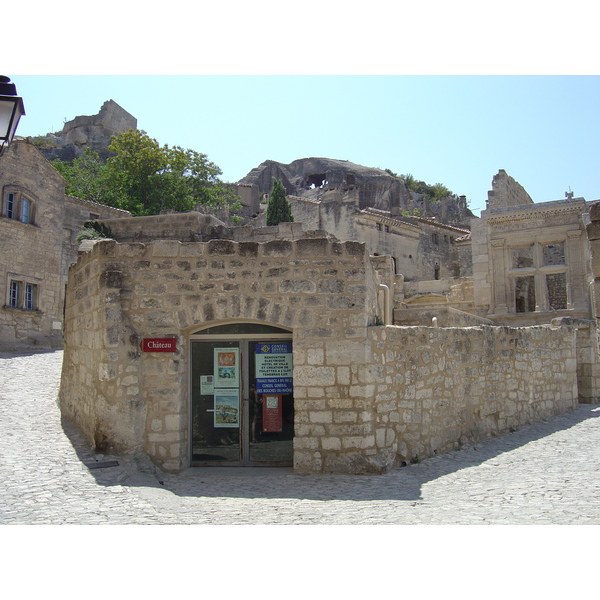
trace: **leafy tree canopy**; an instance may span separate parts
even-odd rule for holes
[[[267,208],[266,221],[266,225],[269,226],[277,225],[282,222],[294,222],[290,203],[287,201],[285,188],[281,180],[277,179],[274,179],[271,193],[269,197],[269,202]]]
[[[95,152],[87,149],[83,155],[69,164],[57,160],[52,163],[68,182],[67,193],[76,196],[130,211],[135,216],[158,214],[162,210],[188,211],[200,204],[216,207],[228,206],[234,211],[240,208],[235,191],[220,180],[221,170],[203,154],[176,146],[161,145],[141,130],[131,130],[112,137],[108,149],[116,154],[104,163]]]
[[[437,182],[435,185],[429,185],[423,181],[417,180],[411,174],[401,175],[397,175],[387,169],[385,170],[389,173],[401,178],[409,189],[417,193],[426,195],[434,202],[438,202],[444,197],[456,196],[455,194],[442,184]]]
[[[98,154],[87,147],[83,154],[71,163],[60,160],[54,160],[52,164],[55,168],[67,181],[66,193],[73,196],[112,206],[120,206],[123,201],[118,194],[118,190],[114,189],[109,181],[105,163],[100,158]]]

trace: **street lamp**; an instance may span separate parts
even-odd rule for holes
[[[17,96],[16,86],[5,76],[0,76],[0,156],[12,141],[21,116],[25,115],[24,105],[22,98]]]

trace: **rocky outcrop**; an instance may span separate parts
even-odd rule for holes
[[[97,152],[104,160],[111,154],[107,149],[113,135],[117,135],[131,129],[137,129],[137,119],[130,114],[112,100],[108,100],[103,105],[98,114],[90,116],[79,116],[65,124],[62,131],[57,133],[50,133],[36,140],[39,149],[48,160],[58,159],[69,162],[81,155],[87,147]]]
[[[364,208],[369,206],[391,211],[407,208],[410,201],[410,193],[401,179],[394,177],[381,169],[362,166],[348,161],[324,158],[306,158],[297,160],[287,165],[271,160],[266,161],[252,171],[238,183],[243,184],[253,184],[257,186],[261,195],[270,193],[274,177],[282,181],[288,195],[302,197],[312,197],[319,200],[325,190],[333,188],[347,188],[356,187],[359,191],[359,207]]]
[[[357,200],[357,209],[373,208],[389,212],[391,216],[398,216],[418,209],[422,217],[438,217],[441,222],[467,227],[470,220],[474,215],[468,209],[464,198],[448,197],[434,204],[427,202],[427,198],[408,189],[403,179],[395,176],[382,169],[362,166],[345,160],[312,157],[296,160],[289,164],[285,164],[270,160],[264,162],[239,181],[238,185],[256,187],[260,196],[270,193],[274,179],[281,179],[288,196],[301,197],[326,202],[328,198],[327,191],[332,189],[353,190]]]

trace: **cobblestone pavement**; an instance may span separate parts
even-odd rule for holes
[[[382,476],[296,475],[289,469],[189,469],[178,476],[162,474],[141,458],[94,455],[76,429],[62,422],[56,403],[62,357],[61,351],[43,353],[0,353],[0,524],[600,524],[600,405],[583,405],[572,413],[415,464]],[[119,466],[91,469],[87,465],[116,460]]]

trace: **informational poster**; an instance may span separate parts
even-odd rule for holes
[[[201,395],[213,395],[214,391],[214,375],[200,375],[200,384],[201,392],[200,390]]]
[[[239,388],[240,378],[239,348],[214,348],[214,384],[215,388]]]
[[[263,432],[282,432],[282,394],[263,394],[263,426],[262,428]]]
[[[255,348],[256,388],[257,393],[270,394],[288,394],[293,392],[292,365],[292,342],[277,342],[275,343],[256,343]]]
[[[214,389],[214,427],[239,427],[240,423],[240,414],[239,391],[236,389],[227,388],[229,389]]]

